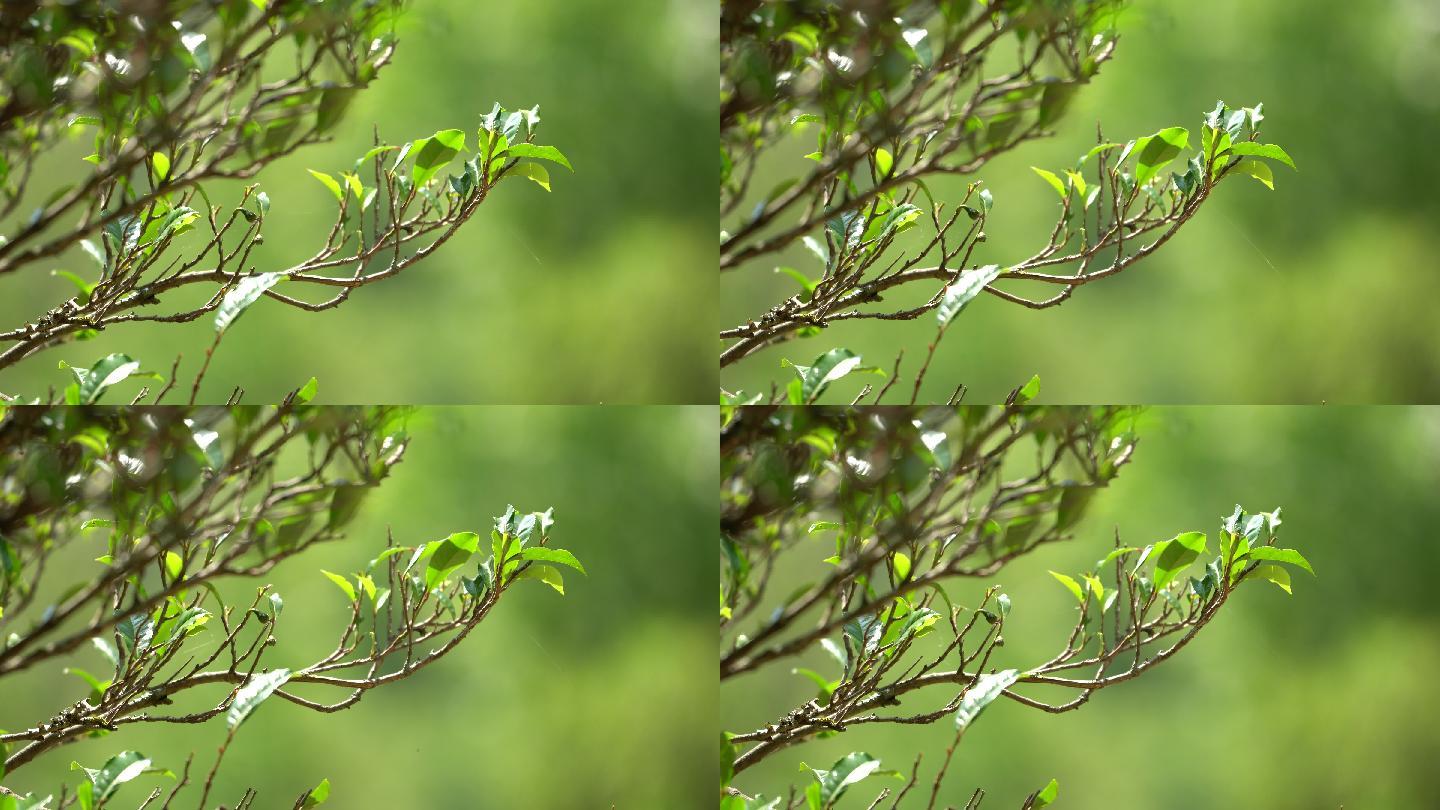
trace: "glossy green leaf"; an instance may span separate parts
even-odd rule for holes
[[[289,680],[291,674],[290,670],[283,668],[252,676],[236,693],[227,715],[227,726],[232,730],[237,729],[255,710],[262,703]]]
[[[465,148],[465,131],[457,129],[441,130],[430,137],[415,142],[412,151],[414,155],[414,168],[412,179],[416,186],[423,185],[460,152]]]
[[[426,588],[433,589],[459,568],[465,564],[478,549],[479,535],[473,532],[452,533],[448,538],[427,544],[431,551],[425,574]]]
[[[1033,400],[1039,395],[1041,387],[1040,377],[1037,373],[1021,387],[1017,390],[1013,401],[1015,405],[1022,406]]]
[[[1032,170],[1054,188],[1062,201],[1067,197],[1068,193],[1064,182],[1055,174],[1047,170],[1032,166]]]
[[[877,369],[861,367],[862,357],[847,349],[837,348],[823,354],[816,358],[812,365],[806,367],[784,361],[793,368],[797,378],[792,384],[789,393],[790,404],[804,404],[812,402],[820,397],[830,384],[854,372],[861,371],[884,373]]]
[[[1268,164],[1258,160],[1250,159],[1240,161],[1236,166],[1236,170],[1249,175],[1272,190],[1274,190],[1273,173]]]
[[[217,333],[224,332],[236,319],[268,290],[284,278],[285,274],[272,272],[258,274],[244,277],[226,293],[216,311],[215,326]]]
[[[117,353],[106,356],[98,361],[89,369],[81,369],[61,364],[63,368],[68,368],[77,379],[74,388],[76,401],[68,404],[91,404],[97,402],[109,388],[122,382],[139,371],[140,364],[126,355]]]
[[[1154,177],[1161,168],[1175,158],[1188,144],[1189,131],[1182,127],[1170,127],[1159,131],[1153,135],[1137,139],[1133,152],[1137,155],[1137,166],[1135,174],[1135,183],[1142,185]]]
[[[357,601],[357,594],[354,587],[347,577],[322,569],[321,573],[336,585],[345,594],[349,601],[353,603]]]
[[[587,573],[583,566],[569,550],[536,546],[532,546],[521,550],[518,556],[521,560],[526,560],[564,565],[579,571],[583,574]]]
[[[911,228],[923,213],[922,209],[912,203],[903,203],[889,210],[881,221],[879,228],[872,237],[869,233],[865,234],[865,238],[874,238],[883,239],[894,233],[903,232]]]
[[[1085,574],[1082,577],[1086,585],[1087,590],[1095,595],[1097,602],[1103,606],[1104,602],[1105,588],[1101,580],[1096,576],[1092,574]]]
[[[1287,548],[1280,548],[1268,546],[1261,546],[1249,550],[1248,557],[1253,560],[1264,560],[1287,563],[1302,568],[1313,575],[1314,571],[1310,563],[1298,550]]]
[[[1250,156],[1266,158],[1276,160],[1292,168],[1296,168],[1294,162],[1285,150],[1277,145],[1244,141],[1230,145],[1228,153],[1239,156]]]
[[[1084,603],[1085,599],[1085,594],[1084,590],[1076,580],[1068,575],[1051,570],[1049,573],[1058,581],[1069,590],[1079,603]]]
[[[938,322],[943,327],[948,326],[961,311],[989,284],[999,277],[1003,272],[999,266],[992,264],[966,271],[953,283],[947,286],[941,301],[936,310]]]
[[[313,376],[301,388],[296,391],[293,401],[297,404],[306,404],[313,400],[318,392],[318,379]]]
[[[987,706],[1018,680],[1020,671],[1013,669],[1007,669],[1000,672],[980,675],[965,691],[956,715],[956,727],[963,730],[969,726]]]
[[[1154,586],[1157,590],[1165,587],[1186,567],[1207,550],[1207,536],[1201,532],[1187,532],[1178,535],[1174,538],[1156,544],[1153,554],[1155,561],[1155,569]]]
[[[563,596],[564,592],[563,576],[559,570],[549,565],[534,564],[528,567],[520,574],[518,578],[540,580],[551,587]]]
[[[561,165],[573,172],[573,168],[567,158],[559,150],[552,146],[545,146],[526,143],[517,143],[510,145],[507,153],[508,157],[523,157],[550,161]]]
[[[549,171],[542,165],[537,163],[521,163],[516,165],[512,171],[519,177],[528,178],[548,192],[551,191]]]
[[[85,787],[91,788],[89,798],[92,807],[98,807],[114,796],[120,786],[142,775],[151,766],[151,760],[137,751],[124,751],[112,757],[100,769],[90,769],[73,762],[71,767],[85,772],[90,781]]]
[[[1288,594],[1293,593],[1289,571],[1285,568],[1276,564],[1264,564],[1256,567],[1250,575],[1273,583]]]
[[[335,178],[328,174],[311,169],[306,170],[329,190],[337,201],[343,200],[343,190],[340,184]]]
[[[810,786],[814,791],[814,800],[808,798],[811,791],[807,789],[807,799],[814,808],[829,808],[838,801],[849,787],[871,776],[879,770],[881,761],[861,751],[847,755],[834,763],[829,769],[811,769],[817,781]]]

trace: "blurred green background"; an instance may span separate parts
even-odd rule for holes
[[[1238,502],[1253,511],[1282,507],[1281,544],[1303,550],[1319,576],[1296,573],[1292,597],[1265,582],[1246,585],[1185,650],[1133,682],[1100,691],[1081,710],[1053,716],[1000,699],[969,729],[945,783],[940,806],[963,806],[976,786],[988,790],[983,808],[1014,808],[1053,777],[1061,784],[1057,806],[1072,810],[1163,807],[1169,810],[1435,807],[1440,804],[1440,787],[1430,775],[1440,754],[1440,694],[1434,689],[1434,671],[1440,664],[1440,613],[1432,584],[1440,553],[1431,528],[1440,521],[1440,407],[1234,407],[1155,408],[1147,412],[1134,462],[1097,498],[1072,542],[1023,558],[995,579],[1013,598],[1004,647],[993,662],[997,668],[1033,666],[1063,646],[1075,609],[1073,599],[1045,572],[1086,570],[1111,547],[1117,527],[1126,545],[1144,545],[1190,529],[1208,532],[1213,550],[1221,518]],[[922,787],[927,787],[955,729],[948,720],[929,727],[864,727],[780,754],[740,776],[739,787],[768,791],[809,779],[798,770],[802,760],[822,769],[850,751],[866,750],[905,772],[923,752]],[[772,673],[737,679],[721,688],[722,715],[729,730],[748,730],[815,696],[813,684],[778,665]],[[891,780],[871,778],[840,803],[842,808],[863,808]],[[983,586],[973,583],[946,588],[970,605]],[[934,708],[946,697],[921,691],[905,705]],[[828,674],[835,664],[821,652],[800,664]]]
[[[994,191],[995,205],[977,263],[1011,264],[1042,246],[1057,213],[1054,193],[1028,167],[1067,167],[1094,142],[1097,120],[1110,140],[1124,140],[1178,124],[1193,131],[1218,97],[1235,106],[1265,103],[1264,138],[1287,148],[1300,169],[1277,168],[1275,192],[1247,179],[1227,182],[1168,245],[1120,276],[1083,288],[1060,308],[1033,311],[984,295],[949,329],[920,401],[944,401],[958,382],[969,385],[971,401],[993,403],[1037,372],[1043,380],[1042,401],[1179,403],[1440,402],[1440,331],[1435,330],[1434,302],[1440,299],[1439,163],[1430,157],[1440,122],[1440,8],[1428,0],[1273,0],[1151,1],[1134,3],[1123,16],[1116,58],[1080,93],[1055,138],[1023,147],[986,167],[978,176]],[[754,391],[791,376],[780,358],[807,364],[830,347],[845,346],[888,369],[902,346],[912,375],[936,329],[933,316],[907,323],[851,322],[750,358],[721,374],[724,385]],[[740,324],[797,291],[793,281],[752,264],[722,280],[722,326]],[[811,273],[816,261],[800,247],[778,260]],[[964,182],[937,179],[931,187],[941,199],[958,199]],[[865,378],[834,387],[828,400],[849,402]],[[794,147],[789,167],[808,165],[800,156],[814,146],[808,135]]]
[[[344,597],[317,570],[357,571],[384,545],[387,526],[402,545],[423,542],[463,530],[485,531],[510,502],[523,510],[556,508],[552,543],[574,551],[590,574],[567,576],[563,598],[541,583],[515,588],[456,651],[406,681],[374,691],[347,711],[322,716],[277,700],[267,704],[240,730],[211,798],[232,806],[246,785],[260,788],[259,808],[289,807],[295,796],[327,776],[334,786],[329,808],[674,808],[699,806],[713,794],[715,702],[713,561],[694,552],[696,540],[715,531],[717,472],[714,407],[424,408],[411,422],[411,450],[389,480],[368,499],[345,542],[320,548],[277,568],[270,579],[286,603],[270,665],[299,664],[329,652],[343,620]],[[94,768],[121,749],[139,750],[177,772],[191,750],[203,774],[224,736],[224,721],[195,726],[132,726],[120,734],[65,747],[22,771],[6,786],[49,791],[80,776],[66,768],[73,759]],[[56,668],[7,681],[0,705],[0,727],[11,729],[33,722],[40,707],[58,707],[84,696],[87,686]],[[134,807],[151,785],[171,782],[146,776],[120,794],[121,805]],[[93,649],[70,663],[98,672],[103,660]]]
[[[347,167],[371,145],[372,122],[385,140],[396,144],[454,126],[472,132],[495,101],[510,109],[540,105],[540,140],[563,150],[577,170],[554,173],[551,195],[531,183],[506,183],[438,254],[395,279],[363,289],[338,309],[313,315],[266,300],[244,315],[215,358],[202,401],[224,400],[234,384],[246,388],[248,402],[271,402],[316,375],[322,401],[352,403],[711,402],[715,387],[714,337],[700,328],[694,313],[714,300],[715,85],[718,61],[713,8],[703,0],[532,0],[522,3],[477,3],[470,0],[413,0],[394,61],[353,105],[335,140],[275,163],[258,177],[274,202],[265,245],[254,254],[257,270],[278,270],[311,255],[331,225],[334,202],[305,169],[334,172]],[[85,367],[111,351],[125,351],[161,373],[183,352],[191,376],[213,333],[212,318],[184,326],[139,326],[108,330],[100,339],[47,352],[4,374],[0,390],[33,392],[69,381],[55,366],[61,359]],[[67,283],[40,267],[0,282],[0,322],[7,328],[74,293]],[[79,250],[60,258],[57,267],[89,271],[89,262]],[[77,144],[63,170],[80,173],[85,144]]]

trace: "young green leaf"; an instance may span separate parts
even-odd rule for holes
[[[335,583],[352,603],[357,602],[357,595],[354,587],[347,578],[341,575],[322,569],[321,573],[334,583]]]
[[[1258,160],[1248,159],[1241,161],[1236,165],[1236,169],[1256,179],[1270,189],[1274,190],[1273,173],[1268,164]]]
[[[1298,550],[1287,548],[1280,548],[1269,546],[1262,546],[1250,549],[1248,557],[1253,560],[1266,560],[1291,564],[1302,568],[1313,575],[1314,571],[1310,563]]]
[[[412,179],[416,186],[424,185],[442,168],[461,151],[465,149],[465,131],[457,129],[450,129],[437,132],[430,137],[414,142],[414,168]]]
[[[1267,158],[1279,161],[1292,168],[1296,168],[1294,162],[1284,149],[1277,145],[1244,141],[1230,145],[1228,150],[1230,154],[1241,156],[1251,156]]]
[[[536,564],[528,567],[520,574],[518,578],[539,580],[547,584],[563,596],[564,592],[563,577],[559,570],[551,566]]]
[[[883,148],[876,148],[874,155],[874,160],[876,173],[879,178],[883,179],[889,176],[893,167],[893,156],[889,151]]]
[[[314,788],[306,794],[300,804],[301,810],[307,810],[318,806],[326,802],[329,796],[331,787],[328,778],[325,778]]]
[[[1037,810],[1052,804],[1058,795],[1058,784],[1057,780],[1052,778],[1047,785],[1035,794],[1029,807],[1033,808]]]
[[[1207,536],[1201,532],[1187,532],[1155,545],[1155,569],[1154,586],[1157,590],[1165,587],[1187,566],[1205,552],[1207,545]]]
[[[1278,586],[1288,594],[1293,593],[1289,571],[1285,568],[1276,564],[1264,564],[1256,567],[1253,572],[1253,576],[1269,581]]]
[[[516,165],[512,171],[518,176],[529,179],[541,187],[547,192],[551,191],[549,171],[543,165],[536,163],[521,163]]]
[[[559,150],[552,146],[546,146],[524,143],[517,143],[510,146],[507,154],[511,157],[524,157],[547,160],[562,165],[573,172],[573,168],[568,160]]]
[[[335,199],[339,201],[343,199],[343,191],[339,183],[335,178],[328,174],[311,169],[307,169],[308,172],[330,190]]]
[[[473,532],[454,533],[442,540],[432,542],[428,545],[431,551],[425,575],[425,581],[427,589],[433,589],[452,573],[465,564],[478,549],[479,535]]]
[[[575,556],[569,550],[543,547],[538,546],[524,548],[518,556],[523,560],[527,560],[551,563],[568,566],[585,574],[585,569]]]
[[[1188,144],[1188,130],[1182,127],[1170,127],[1159,131],[1153,135],[1137,139],[1133,152],[1138,155],[1135,181],[1138,185],[1142,185],[1154,177],[1161,168],[1175,158]]]
[[[153,172],[153,176],[157,184],[162,183],[169,176],[171,164],[169,158],[162,152],[157,151],[151,155],[151,164]]]
[[[1032,170],[1053,187],[1063,202],[1068,193],[1064,182],[1055,174],[1047,170],[1032,166]]]
[[[1085,601],[1085,593],[1082,587],[1076,580],[1069,576],[1052,570],[1049,573],[1058,581],[1067,588],[1082,605]]]

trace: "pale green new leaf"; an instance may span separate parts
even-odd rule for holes
[[[347,578],[341,575],[322,569],[320,572],[339,587],[352,604],[357,601],[357,594],[354,587]]]
[[[568,550],[535,546],[522,549],[519,555],[519,559],[559,564],[567,566],[586,574],[585,569],[578,559]]]
[[[1302,568],[1313,575],[1314,571],[1310,563],[1298,550],[1287,548],[1279,548],[1267,546],[1262,546],[1251,549],[1248,554],[1249,558],[1253,560],[1266,560],[1291,564]]]
[[[573,172],[573,168],[567,158],[559,150],[552,146],[545,146],[526,143],[518,143],[510,146],[507,153],[508,157],[525,157],[546,160],[560,164]]]

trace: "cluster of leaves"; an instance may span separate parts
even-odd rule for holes
[[[1248,514],[1238,508],[1221,523],[1218,554],[1195,578],[1184,575],[1210,548],[1206,535],[1192,531],[1139,548],[1119,545],[1081,575],[1054,574],[1079,603],[1064,647],[1048,660],[1013,668],[1000,665],[1012,598],[992,584],[968,605],[954,586],[993,578],[1011,561],[1076,534],[1091,500],[1133,458],[1135,412],[1129,408],[1030,407],[1012,406],[911,408],[753,407],[734,410],[723,430],[720,604],[722,682],[786,662],[818,688],[815,698],[758,729],[721,734],[722,808],[829,808],[855,783],[880,773],[901,776],[904,785],[879,797],[935,808],[944,775],[967,728],[999,697],[1051,713],[1077,709],[1096,691],[1135,678],[1178,652],[1215,616],[1234,589],[1249,580],[1268,580],[1290,591],[1288,565],[1311,568],[1299,551],[1276,546],[1279,512]],[[787,796],[748,795],[733,784],[739,775],[778,751],[870,723],[930,724],[952,717],[956,734],[924,796],[909,796],[919,785],[919,760],[908,777],[885,770],[870,753],[853,752]],[[1059,787],[1051,783],[1031,796],[1026,806],[1040,807],[1053,800]],[[1055,701],[1032,688],[1067,691],[1072,697]]]
[[[0,412],[0,682],[21,672],[62,668],[83,686],[69,705],[32,707],[37,717],[27,728],[0,734],[0,779],[9,780],[37,758],[81,737],[105,737],[137,723],[202,724],[223,714],[226,730],[209,771],[192,773],[193,754],[173,773],[136,751],[121,751],[97,768],[84,768],[85,780],[56,794],[22,794],[0,787],[0,807],[103,808],[122,786],[150,773],[174,779],[168,790],[153,787],[143,806],[170,807],[193,800],[207,808],[214,776],[235,734],[261,703],[273,696],[314,711],[331,712],[353,705],[372,689],[403,680],[457,648],[517,579],[538,579],[564,593],[559,566],[585,570],[570,552],[549,546],[552,512],[519,513],[512,507],[497,519],[483,553],[479,534],[467,532],[409,546],[390,540],[362,569],[344,575],[320,571],[344,593],[345,611],[332,651],[311,661],[276,665],[273,652],[286,621],[284,599],[262,580],[275,566],[317,544],[341,538],[368,494],[400,463],[407,445],[404,410],[384,408],[321,408],[293,403],[280,408],[9,408]],[[327,798],[327,781],[298,799],[295,807],[311,807]],[[233,806],[252,807],[257,795],[251,789]]]
[[[945,176],[972,177],[997,156],[1051,132],[1075,94],[1113,54],[1118,3],[1107,0],[893,0],[861,4],[796,0],[780,3],[728,2],[722,5],[721,272],[764,266],[794,278],[800,290],[759,317],[722,331],[721,366],[731,365],[766,348],[821,333],[830,324],[859,319],[909,320],[934,312],[938,331],[916,378],[916,392],[941,337],[967,304],[982,292],[1035,309],[1059,305],[1083,284],[1117,274],[1164,244],[1196,211],[1218,181],[1238,170],[1274,187],[1266,158],[1293,165],[1281,147],[1258,141],[1260,108],[1232,110],[1221,104],[1205,117],[1200,148],[1179,173],[1161,172],[1189,146],[1189,131],[1176,126],[1121,144],[1103,140],[1062,173],[1035,170],[1058,192],[1061,210],[1044,246],[1026,258],[983,264],[976,260],[996,198],[978,179],[952,205],[936,199],[926,181]],[[796,162],[774,156],[813,129],[817,148]],[[817,273],[797,270],[780,257],[800,242],[820,267]],[[792,389],[785,396],[726,392],[727,402],[807,402]],[[854,353],[842,348],[823,353],[806,369],[843,359],[863,369]],[[1033,299],[1010,288],[1016,283],[1060,288],[1056,294]],[[885,297],[919,289],[924,295],[906,303],[885,305]]]
[[[235,0],[147,4],[139,7],[113,0],[87,0],[75,3],[16,3],[0,19],[0,213],[0,276],[48,267],[59,257],[79,263],[53,273],[66,284],[56,303],[15,328],[0,329],[0,370],[59,344],[86,339],[117,323],[186,323],[213,313],[216,333],[199,373],[234,320],[262,295],[308,312],[337,307],[355,289],[398,274],[435,250],[472,216],[500,180],[511,174],[550,187],[544,160],[570,165],[558,149],[534,143],[539,108],[509,112],[497,106],[481,118],[473,157],[450,176],[441,171],[466,150],[467,132],[452,128],[401,146],[379,141],[344,172],[311,172],[334,195],[338,211],[324,242],[310,257],[282,269],[258,272],[251,257],[271,210],[271,198],[256,184],[222,184],[250,179],[273,160],[328,138],[354,97],[392,57],[400,0]],[[32,190],[32,179],[72,175],[56,153],[67,138],[93,138],[84,173]],[[130,358],[118,354],[95,365],[130,368]],[[205,294],[176,296],[183,288]]]

